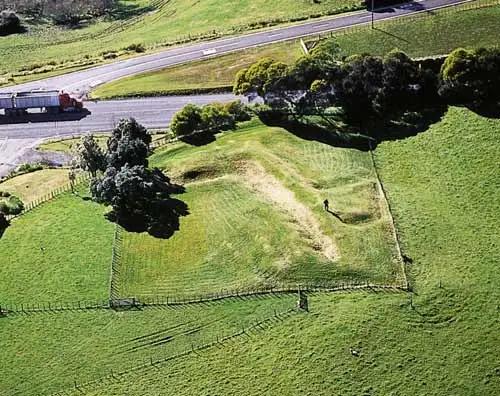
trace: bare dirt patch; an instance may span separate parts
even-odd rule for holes
[[[318,222],[310,208],[297,201],[293,192],[285,187],[273,176],[266,172],[262,165],[255,161],[247,161],[239,164],[238,169],[239,173],[243,176],[245,184],[265,199],[272,202],[281,210],[286,212],[295,222],[300,231],[305,234],[310,241],[313,248],[331,260],[339,259],[339,250],[331,238],[323,233]]]

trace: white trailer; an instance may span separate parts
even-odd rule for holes
[[[59,95],[59,91],[44,91],[42,92],[23,92],[15,94],[15,106],[17,110],[26,110],[32,108],[37,108],[44,109],[48,112],[55,111],[59,111],[60,103]]]

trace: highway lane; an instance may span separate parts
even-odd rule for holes
[[[370,23],[371,12],[361,12],[353,14],[325,19],[233,37],[193,44],[175,48],[162,52],[138,57],[46,79],[10,87],[1,88],[0,92],[27,90],[40,88],[51,89],[63,89],[74,92],[85,92],[100,84],[131,75],[178,64],[220,55],[248,48],[341,29],[346,27]],[[78,120],[22,123],[5,125],[0,121],[0,177],[5,174],[23,159],[22,154],[42,138],[85,133],[83,132],[111,130],[121,117],[134,117],[148,128],[158,128],[167,127],[174,113],[188,103],[195,103],[201,105],[214,101],[225,101],[235,98],[231,95],[201,95],[189,97],[182,96],[176,97],[121,100],[119,101],[85,102],[85,106],[91,113]],[[473,1],[469,0],[423,0],[404,4],[375,12],[375,20],[395,18],[418,12],[429,12],[435,9]]]
[[[244,99],[231,94],[219,94],[215,95],[181,96],[103,101],[85,101],[85,107],[89,114],[72,113],[53,116],[49,114],[33,114],[31,118],[32,122],[21,122],[13,124],[1,124],[3,120],[0,116],[0,139],[12,139],[41,138],[69,135],[112,130],[121,118],[128,118],[132,117],[149,129],[164,128],[168,126],[174,114],[187,104],[191,103],[202,105],[217,101],[224,102],[236,99]]]
[[[82,114],[72,113],[53,116],[49,114],[34,114],[30,115],[31,122],[24,118],[19,118],[17,123],[2,124],[4,116],[0,116],[0,177],[6,174],[17,166],[27,161],[30,150],[46,138],[59,136],[78,135],[87,132],[99,132],[112,130],[121,118],[128,118],[132,117],[149,129],[160,129],[168,126],[174,114],[188,103],[203,105],[217,101],[224,102],[238,98],[244,101],[244,98],[239,98],[231,94],[219,94],[215,95],[181,96],[152,98],[85,102],[85,107],[89,114]],[[63,118],[74,119],[62,121]]]
[[[198,60],[244,49],[321,33],[333,31],[356,25],[368,24],[371,20],[371,13],[367,11],[358,13],[318,20],[310,22],[232,37],[188,45],[153,54],[141,56],[55,77],[10,87],[1,88],[0,92],[6,92],[14,90],[28,90],[40,88],[51,89],[64,89],[71,92],[85,92],[99,85],[119,78],[178,64]],[[420,0],[376,11],[374,15],[376,21],[395,18],[414,13],[423,12],[429,12],[435,9],[472,1],[475,0]]]

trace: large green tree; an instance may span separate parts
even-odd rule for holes
[[[107,164],[104,152],[95,139],[94,134],[87,134],[81,137],[74,150],[72,162],[74,166],[89,172],[95,178],[99,170],[104,172]]]
[[[496,48],[471,50],[460,48],[453,51],[446,59],[441,69],[441,74],[442,84],[439,92],[449,103],[471,105],[478,108],[493,106],[498,106],[500,102],[500,49]]]
[[[148,162],[147,158],[150,153],[149,146],[152,140],[151,135],[147,132],[146,128],[137,122],[133,117],[129,119],[122,119],[113,131],[111,137],[108,139],[106,156],[107,160],[107,165],[114,168],[119,169],[126,164],[130,166],[138,165],[147,166]]]

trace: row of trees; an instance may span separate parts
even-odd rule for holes
[[[315,48],[309,56],[302,57],[290,66],[268,58],[262,59],[237,74],[234,86],[234,93],[251,96],[256,94],[262,97],[266,105],[275,112],[299,117],[312,114],[324,116],[326,111],[336,107],[340,112],[340,118],[346,123],[360,128],[366,133],[369,126],[375,121],[394,119],[409,111],[432,107],[441,103],[463,104],[478,107],[497,105],[500,100],[500,49],[483,49],[467,51],[462,49],[455,50],[448,56],[439,73],[434,72],[431,68],[422,67],[422,63],[410,59],[405,53],[395,50],[382,57],[365,54],[357,55],[344,59],[339,58],[339,48],[331,41],[327,41]]]
[[[131,231],[141,232],[146,231],[157,237],[169,237],[179,226],[179,217],[188,214],[188,208],[182,201],[172,198],[170,194],[183,192],[183,188],[171,183],[169,178],[159,169],[149,169],[148,157],[150,153],[151,136],[143,126],[139,124],[133,119],[120,121],[107,142],[107,151],[102,150],[92,135],[85,135],[77,146],[74,155],[74,165],[90,172],[93,177],[90,184],[90,191],[95,201],[111,206],[112,210],[106,215],[109,219],[116,222]]]
[[[210,132],[215,133],[224,130],[234,129],[237,122],[249,120],[250,116],[246,108],[241,101],[233,101],[226,103],[215,102],[201,107],[193,104],[188,104],[180,111],[174,115],[170,127],[171,131],[178,137],[189,135],[198,132]]]

